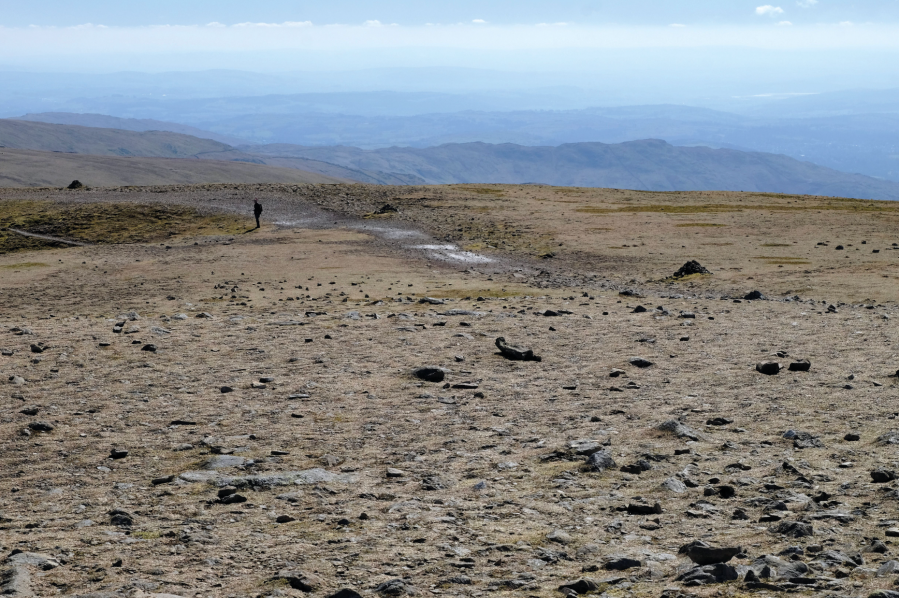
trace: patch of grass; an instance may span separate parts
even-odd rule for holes
[[[728,226],[724,224],[712,223],[705,223],[697,222],[695,223],[686,223],[674,225],[677,227],[723,227]]]
[[[460,190],[481,195],[493,195],[499,197],[505,196],[505,191],[502,189],[498,189],[486,187],[460,187]]]
[[[808,264],[812,263],[805,258],[795,257],[762,256],[756,256],[750,259],[760,260],[764,260],[766,263],[775,265],[779,264],[786,265],[797,265]]]
[[[490,289],[440,289],[438,290],[428,291],[425,295],[431,297],[444,299],[448,298],[461,299],[467,297],[477,298],[478,296],[496,298],[516,297],[522,294],[514,290]]]
[[[0,201],[0,229],[11,227],[29,232],[96,244],[146,243],[157,242],[185,235],[230,235],[244,232],[249,226],[249,220],[232,215],[202,214],[195,209],[179,206],[128,204],[61,204],[43,201],[14,201]],[[63,246],[54,242],[26,237],[13,233],[0,232],[0,254],[14,251],[53,248]]]
[[[21,263],[6,265],[0,265],[0,269],[19,269],[39,267],[48,267],[48,264],[39,262],[25,262]]]
[[[742,204],[737,202],[725,204],[694,204],[690,205],[664,204],[651,204],[612,208],[604,208],[588,206],[584,206],[575,210],[580,213],[595,214],[639,213],[686,214],[735,212],[752,210],[763,211],[844,211],[887,212],[899,210],[899,205],[889,205],[894,202],[860,203],[852,203],[856,200],[840,200],[822,204],[787,205],[779,204]]]

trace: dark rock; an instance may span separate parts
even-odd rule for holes
[[[814,535],[813,526],[809,523],[794,521],[784,521],[769,529],[772,532],[790,537],[797,538],[813,536]]]
[[[617,571],[621,571],[642,566],[642,562],[636,559],[625,557],[620,557],[618,558],[614,558],[606,562],[603,566],[604,570]]]
[[[778,362],[769,361],[765,362],[761,362],[757,363],[756,367],[756,371],[765,375],[777,375],[781,368],[780,364]]]
[[[127,450],[114,448],[110,452],[110,458],[117,460],[122,459],[127,457],[129,453]]]
[[[648,461],[644,460],[640,460],[633,464],[623,466],[620,470],[625,473],[635,474],[638,475],[644,471],[648,471],[653,468]]]
[[[33,353],[39,353],[37,354],[43,353],[46,348],[46,347],[42,346],[42,344],[31,344],[30,347],[30,351]]]
[[[504,357],[510,360],[533,361],[542,361],[542,358],[534,354],[533,349],[506,344],[505,338],[499,336],[494,343]]]
[[[714,417],[716,418],[711,418],[706,421],[706,425],[718,426],[722,426],[732,424],[733,420],[728,418],[720,417]]]
[[[224,386],[220,387],[220,392],[223,394],[229,393],[233,392],[233,388],[228,386]]]
[[[39,407],[35,406],[29,406],[19,411],[19,413],[24,414],[29,416],[33,416],[37,415],[39,411]]]
[[[626,508],[628,514],[635,515],[663,514],[663,510],[659,502],[657,502],[652,505],[647,504],[633,503],[628,504]]]
[[[284,523],[288,523],[296,521],[296,518],[293,517],[289,515],[281,515],[276,518],[276,523],[282,524]]]
[[[806,372],[810,370],[810,362],[807,360],[798,360],[800,361],[791,362],[788,367],[788,371],[801,372]]]
[[[604,470],[615,468],[616,464],[613,458],[609,452],[603,449],[592,453],[587,459],[587,465],[592,471],[599,472],[606,471]]]
[[[134,523],[132,515],[120,509],[114,509],[109,512],[111,524],[121,527],[131,527]]]
[[[845,442],[846,441],[852,442],[859,441],[860,439],[860,435],[855,433],[847,433],[844,437]]]
[[[744,300],[765,300],[767,297],[757,290],[753,290],[755,291],[750,292],[743,297]]]
[[[289,584],[291,588],[305,592],[312,592],[321,589],[322,585],[322,580],[316,574],[295,570],[281,570],[271,581],[285,581]]]
[[[723,563],[718,563],[694,568],[679,575],[676,580],[681,582],[686,586],[694,586],[718,583],[737,580],[740,577],[734,567]]]
[[[151,482],[154,486],[164,484],[171,483],[175,478],[174,474],[173,475],[165,476],[157,478],[154,478]]]
[[[793,440],[794,447],[798,449],[819,448],[823,448],[824,445],[820,438],[809,433],[800,431],[795,433]]]
[[[648,311],[646,308],[641,305],[637,305],[632,312],[633,313],[644,313]]]
[[[84,186],[80,181],[76,179],[71,182],[66,188],[66,189],[71,190],[77,190],[83,188]]]
[[[582,579],[574,582],[568,582],[559,586],[558,590],[563,593],[570,593],[565,591],[567,590],[576,594],[586,594],[592,592],[594,592],[599,589],[599,585],[595,581],[588,579]]]
[[[221,504],[237,504],[247,502],[247,498],[245,496],[238,494],[231,494],[220,499]]]
[[[380,216],[381,215],[393,213],[398,213],[399,211],[398,209],[390,204],[385,204],[373,213]]]
[[[887,590],[878,590],[869,594],[868,598],[899,598],[899,591]]]
[[[382,583],[375,589],[376,593],[392,596],[399,596],[407,593],[409,589],[406,584],[402,579],[393,579]]]
[[[40,432],[50,432],[55,429],[53,425],[48,422],[42,421],[36,421],[28,424],[28,428],[33,431]]]
[[[651,367],[654,363],[646,359],[639,357],[634,357],[629,360],[630,364],[636,367],[641,368],[646,368]]]
[[[328,596],[327,598],[362,598],[361,594],[351,589],[342,589]]]
[[[741,553],[742,548],[738,547],[715,548],[702,541],[698,540],[679,547],[678,553],[686,555],[693,562],[700,566],[709,565],[719,563],[725,563],[729,561],[737,555]]]
[[[687,438],[691,440],[697,441],[701,439],[701,436],[691,428],[680,422],[672,419],[664,422],[656,427],[657,430],[664,432],[673,434],[680,438]]]
[[[745,510],[741,508],[734,509],[731,519],[736,520],[749,520],[750,518],[748,514]]]
[[[896,473],[890,470],[883,468],[879,468],[870,472],[873,483],[886,483],[897,479]]]
[[[413,370],[412,375],[421,380],[434,383],[438,383],[444,381],[445,377],[445,369],[434,367],[423,367]]]
[[[141,349],[141,351],[150,352],[156,352],[158,347],[154,344],[145,344]]]
[[[674,278],[679,278],[695,274],[711,274],[711,272],[704,267],[696,260],[692,260],[687,262],[671,276]]]

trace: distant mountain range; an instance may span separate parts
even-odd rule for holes
[[[99,169],[98,157],[117,158],[107,163],[107,175],[81,182],[91,185],[114,184],[147,184],[156,176],[163,176],[167,159],[155,162],[139,177],[130,175],[132,183],[111,183],[111,173],[150,158],[171,158],[179,164],[169,170],[191,169],[221,178],[228,167],[246,177],[306,177],[307,181],[332,182],[347,180],[379,184],[532,183],[566,186],[607,187],[656,191],[699,190],[749,191],[899,200],[899,183],[846,173],[777,154],[702,147],[680,147],[652,139],[613,144],[597,143],[572,143],[553,146],[529,146],[514,144],[454,143],[425,148],[397,147],[366,150],[353,147],[312,147],[287,144],[245,145],[238,147],[177,132],[151,131],[143,132],[15,120],[0,120],[0,147],[33,151],[29,154],[6,152],[0,156],[0,180],[28,186],[47,184],[55,164],[65,163],[73,178],[89,178],[76,172],[79,162]],[[56,157],[47,162],[50,171],[42,174],[37,165],[40,155]],[[202,173],[189,180],[202,183]],[[7,171],[16,163],[14,176]],[[198,164],[203,162],[216,162],[215,166]]]

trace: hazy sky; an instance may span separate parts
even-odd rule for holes
[[[465,67],[512,71],[603,72],[622,81],[642,79],[642,86],[661,77],[687,85],[734,80],[752,91],[803,91],[854,86],[899,86],[899,0],[457,0],[440,2],[420,0],[241,0],[127,0],[0,0],[0,69],[89,72],[230,69],[265,71],[319,71],[393,67]]]
[[[495,24],[528,24],[566,22],[585,25],[592,24],[667,25],[671,23],[764,26],[774,19],[796,24],[853,22],[858,23],[872,22],[881,23],[899,21],[899,4],[894,0],[789,0],[769,3],[757,0],[456,0],[449,1],[401,0],[265,0],[255,2],[219,0],[158,0],[151,2],[139,0],[39,0],[21,1],[1,0],[0,24],[6,27],[49,26],[72,26],[87,23],[128,27],[152,25],[203,25],[210,22],[222,23],[311,21],[316,24],[358,24],[372,20],[409,26],[437,23],[443,24],[464,23],[479,19]]]

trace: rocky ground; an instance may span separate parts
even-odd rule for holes
[[[523,187],[484,193],[455,187],[408,189],[352,186],[285,189],[256,187],[23,193],[0,201],[42,200],[70,204],[170,204],[229,214],[259,195],[275,225],[227,234],[191,226],[165,240],[60,247],[50,241],[0,256],[0,471],[1,585],[7,595],[240,597],[275,596],[554,596],[590,593],[615,598],[801,593],[837,596],[890,595],[898,578],[899,498],[896,302],[885,300],[895,275],[881,253],[851,252],[864,240],[887,253],[893,208],[819,211],[823,198],[803,198],[824,218],[846,218],[845,237],[814,240],[802,296],[778,292],[790,269],[752,262],[753,252],[714,246],[707,256],[674,252],[683,239],[656,235],[667,247],[637,244],[603,270],[607,244],[646,233],[607,225],[619,238],[597,242],[592,220],[559,225],[507,200],[516,193],[556,193],[553,189]],[[752,197],[656,197],[646,200],[680,209],[643,215],[658,229],[662,218],[682,218],[683,205],[735,205]],[[696,243],[758,243],[733,235],[723,242],[718,227],[682,227]],[[783,209],[776,225],[786,231],[813,226],[815,216]],[[852,267],[868,291],[882,293],[880,302],[850,302]],[[732,218],[729,227],[750,230],[752,213],[719,210],[703,219]],[[691,257],[713,272],[670,278]],[[765,243],[782,232],[761,228]]]

